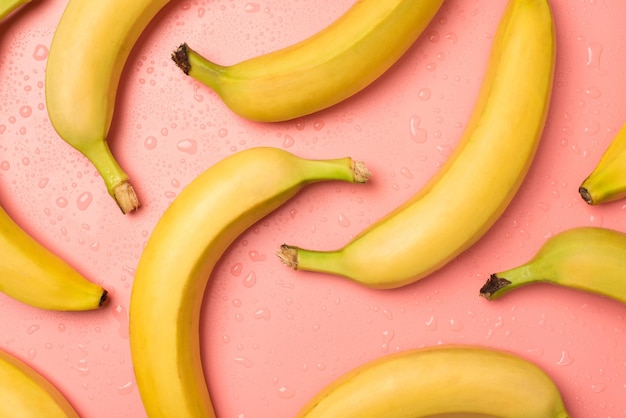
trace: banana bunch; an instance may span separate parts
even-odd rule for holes
[[[296,269],[324,272],[343,276],[372,288],[394,288],[409,284],[439,269],[464,251],[483,236],[504,211],[520,186],[532,162],[544,125],[550,102],[555,58],[555,35],[552,14],[547,0],[509,0],[495,36],[483,84],[468,124],[453,153],[435,176],[409,200],[369,227],[342,248],[334,251],[314,251],[287,245],[282,246],[278,255],[285,264]]]
[[[2,255],[0,263],[0,291],[15,299],[32,306],[43,309],[51,310],[74,311],[92,310],[101,307],[107,298],[107,291],[88,280],[62,259],[47,249],[27,233],[0,207],[0,254]]]
[[[175,417],[188,418],[215,417],[201,364],[199,340],[199,315],[205,287],[216,263],[235,238],[264,216],[277,208],[308,184],[323,181],[365,182],[370,176],[364,165],[349,158],[329,160],[309,160],[300,158],[280,149],[263,147],[248,149],[225,158],[212,166],[192,181],[179,195],[158,221],[140,258],[133,284],[129,311],[131,352],[138,388],[149,417]]]
[[[112,120],[120,77],[130,51],[147,25],[168,0],[109,1],[69,0],[55,31],[49,50],[45,79],[45,88],[47,108],[50,120],[60,137],[87,157],[101,175],[109,193],[115,200],[124,214],[139,208],[139,201],[126,173],[121,168],[109,149],[107,138]]]
[[[0,392],[2,400],[0,404],[0,416],[5,417],[34,418],[79,418],[78,414],[70,403],[56,387],[40,373],[21,360],[5,351],[0,349]]]
[[[626,175],[623,170],[626,166],[626,125],[625,123],[611,142],[605,152],[596,166],[589,175],[582,183],[579,189],[580,196],[590,205],[595,205],[603,203],[623,199],[626,195]]]
[[[324,418],[331,417],[354,418],[374,418],[378,417],[397,418],[447,416],[474,416],[518,418],[569,418],[558,389],[549,376],[535,364],[509,353],[492,349],[467,346],[438,346],[396,353],[373,360],[350,371],[329,384],[310,400],[298,414],[296,418]]]
[[[229,66],[222,66],[208,60],[183,43],[171,56],[183,72],[215,91],[234,113],[251,120],[265,122],[284,121],[313,113],[329,107],[357,93],[373,82],[393,65],[413,44],[430,22],[442,4],[444,0],[359,0],[346,13],[328,27],[307,39],[288,47]]]
[[[0,0],[0,21],[4,20],[7,16],[20,7],[32,1],[33,0]]]
[[[480,295],[489,300],[496,299],[521,286],[536,283],[549,283],[602,295],[626,303],[626,234],[611,229],[596,227],[576,227],[552,236],[544,244],[530,261],[508,270],[492,274],[480,290]]]

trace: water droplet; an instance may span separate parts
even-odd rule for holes
[[[112,309],[113,315],[119,322],[118,334],[123,338],[128,338],[129,334],[128,327],[128,319],[127,310],[123,306],[118,304]]]
[[[37,355],[37,351],[34,349],[30,349],[28,352],[28,358],[29,360],[33,360],[36,356]]]
[[[288,148],[292,147],[295,143],[295,141],[293,137],[289,135],[285,135],[283,139],[283,143],[282,144],[284,148]]]
[[[347,217],[342,213],[339,213],[338,218],[338,222],[339,226],[346,228],[350,226],[351,224],[351,223]]]
[[[59,208],[63,208],[67,207],[68,203],[68,200],[64,197],[60,197],[56,199],[56,204]]]
[[[601,97],[601,91],[596,87],[592,87],[584,90],[584,93],[591,98],[597,98]]]
[[[224,138],[229,135],[228,134],[229,132],[227,128],[222,128],[218,130],[218,137],[220,138]]]
[[[285,386],[281,386],[278,390],[278,394],[280,398],[285,399],[289,399],[294,397],[295,395],[295,389],[290,387]]]
[[[122,385],[118,386],[118,393],[121,395],[127,395],[131,393],[132,393],[134,387],[134,383],[131,381],[128,382]]]
[[[65,332],[66,330],[66,325],[62,323],[59,323],[57,328],[58,328],[59,333],[60,332]]]
[[[587,60],[586,65],[591,68],[598,69],[600,68],[600,61],[603,48],[602,44],[595,42],[591,42],[587,48]]]
[[[463,330],[463,322],[457,319],[450,319],[449,322],[449,328],[451,331],[458,332]]]
[[[28,334],[32,334],[36,332],[40,329],[40,326],[38,325],[32,325],[27,328],[27,332]]]
[[[260,319],[269,320],[270,318],[270,313],[269,309],[265,308],[261,308],[254,313],[253,316],[256,319]]]
[[[409,122],[410,134],[413,140],[418,143],[424,143],[427,139],[427,131],[424,129],[419,127],[421,120],[419,116],[412,116]]]
[[[256,283],[256,276],[255,272],[251,271],[253,272],[248,273],[248,275],[243,279],[243,283],[244,287],[249,288],[253,287]]]
[[[243,264],[241,263],[235,263],[232,267],[231,265],[230,271],[233,276],[239,276],[241,273],[243,268]]]
[[[432,316],[430,316],[425,323],[426,327],[430,330],[436,330],[437,328],[438,321],[436,317]]]
[[[237,357],[233,359],[236,363],[241,365],[245,367],[245,368],[249,368],[253,367],[254,363],[253,361],[248,358],[244,357]]]
[[[76,369],[79,373],[81,376],[85,376],[89,374],[89,368],[86,359],[80,359],[77,364]]]
[[[19,113],[21,117],[26,118],[32,115],[32,107],[28,105],[25,105],[21,107],[20,106]]]
[[[454,44],[455,43],[457,43],[458,39],[458,38],[457,34],[453,32],[448,32],[444,37],[445,39]]]
[[[422,88],[418,93],[418,98],[423,101],[427,101],[431,96],[431,90],[427,88]]]
[[[45,188],[49,181],[49,178],[42,178],[38,183],[38,187],[41,188]]]
[[[412,173],[408,167],[402,167],[400,171],[401,175],[406,178],[409,179],[413,179],[414,177]]]
[[[320,120],[316,120],[313,125],[313,128],[318,131],[319,131],[323,128],[325,124],[324,121]]]
[[[244,10],[249,13],[255,13],[259,11],[260,9],[260,5],[257,3],[247,3],[245,6]]]
[[[33,55],[34,60],[42,61],[47,59],[49,50],[47,46],[40,44],[38,44],[35,48]]]
[[[197,151],[197,143],[195,140],[191,139],[184,139],[186,140],[179,141],[177,144],[177,149],[182,152],[189,154],[195,154]]]
[[[392,330],[386,330],[382,332],[383,339],[383,343],[380,347],[384,350],[382,351],[388,352],[390,347],[391,342],[395,336],[395,332]]]
[[[0,163],[0,169],[6,171],[10,169],[10,164],[9,162],[5,160]]]
[[[154,136],[149,136],[145,138],[144,143],[144,147],[149,150],[152,150],[156,148],[157,144],[157,138]]]
[[[561,355],[559,359],[556,364],[559,366],[567,366],[573,363],[574,360],[571,357],[568,351],[564,350],[562,350]]]
[[[253,250],[248,252],[249,258],[253,261],[263,261],[267,259],[266,255],[258,253],[260,252]]]
[[[78,196],[77,201],[77,205],[78,209],[83,211],[87,209],[91,203],[93,199],[93,195],[89,192],[85,192]]]
[[[600,130],[600,126],[598,122],[594,121],[590,121],[584,128],[585,133],[589,135],[593,135],[597,134]]]

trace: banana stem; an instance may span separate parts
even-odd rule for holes
[[[216,64],[203,57],[195,51],[188,47],[187,43],[183,43],[172,53],[171,58],[176,64],[186,75],[190,76],[218,92],[220,87],[220,79],[225,71],[225,67]]]
[[[348,277],[343,271],[341,251],[320,251],[310,250],[294,246],[283,244],[277,253],[277,255],[282,262],[289,267],[295,270],[300,270],[318,272]]]
[[[503,272],[492,274],[480,290],[479,295],[488,300],[494,300],[515,289],[522,286],[534,283],[547,282],[551,280],[543,274],[538,274],[533,268],[532,264],[526,264]]]
[[[33,0],[0,0],[0,21],[2,20],[19,7],[32,1]]]
[[[114,199],[124,214],[128,213],[135,210],[140,206],[139,201],[134,189],[129,181],[128,175],[123,171],[112,154],[106,141],[89,142],[89,147],[79,149],[93,164],[102,177],[109,193]]]

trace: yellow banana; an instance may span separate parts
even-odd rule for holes
[[[187,74],[214,90],[231,110],[241,116],[255,121],[270,122],[289,120],[327,108],[355,94],[370,84],[391,67],[411,46],[427,26],[442,4],[444,0],[358,0],[346,13],[326,28],[309,38],[285,48],[229,66],[221,66],[206,59],[185,44],[181,45],[172,56],[177,65]]]
[[[261,218],[281,205],[306,185],[314,182],[334,180],[364,183],[370,175],[364,165],[347,158],[332,160],[309,160],[300,158],[280,149],[262,147],[245,150],[221,160],[191,182],[172,203],[156,225],[140,258],[134,280],[129,311],[131,352],[138,388],[149,417],[190,418],[215,417],[206,385],[201,363],[199,341],[199,315],[205,287],[215,264],[234,239]]]
[[[329,384],[310,400],[298,414],[296,418],[325,418],[329,417],[356,418],[406,418],[455,416],[525,418],[568,418],[568,414],[557,386],[545,372],[534,364],[511,353],[488,348],[452,345],[422,348],[391,354],[366,363],[350,371]]]
[[[282,261],[295,269],[317,271],[340,275],[372,288],[395,288],[412,283],[441,268],[481,238],[501,215],[518,190],[532,162],[543,130],[551,95],[555,57],[555,36],[552,14],[547,0],[510,0],[506,7],[494,39],[485,77],[469,122],[453,153],[429,182],[409,200],[363,231],[340,250],[328,251],[314,251],[283,244],[278,254]]]
[[[595,205],[603,203],[623,199],[626,195],[626,124],[624,124],[607,148],[605,152],[596,166],[589,175],[582,183],[579,189],[582,198],[590,205]]]
[[[480,290],[480,295],[489,300],[496,299],[521,286],[536,283],[549,283],[602,295],[626,303],[626,234],[611,229],[596,227],[576,227],[557,234],[549,238],[530,261],[508,270],[492,274]]]
[[[33,0],[0,0],[0,21],[1,21],[14,11],[23,5],[32,1]]]
[[[0,416],[5,417],[36,418],[79,418],[78,413],[60,391],[43,375],[21,360],[6,351],[0,349],[0,400]]]
[[[134,1],[118,0],[99,1],[85,0],[70,0],[67,5],[58,24],[50,46],[45,77],[46,101],[50,120],[60,137],[87,157],[94,165],[103,178],[109,193],[116,201],[124,214],[139,208],[139,201],[126,173],[121,168],[109,149],[107,138],[112,120],[120,77],[128,56],[138,38],[155,15],[169,1],[165,0],[138,0]]]
[[[15,299],[32,306],[49,310],[76,311],[90,310],[99,308],[107,300],[107,291],[88,280],[66,262],[46,248],[24,231],[4,210],[0,207],[0,252],[1,256],[0,267],[0,291]]]

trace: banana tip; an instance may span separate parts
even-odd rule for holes
[[[108,298],[108,292],[107,290],[103,290],[99,301],[99,305],[97,306],[101,307],[107,302]]]
[[[116,186],[113,191],[113,195],[115,200],[122,211],[125,214],[138,209],[140,205],[138,198],[135,191],[130,182],[126,181]]]
[[[594,205],[594,201],[592,197],[587,188],[586,188],[582,186],[579,189],[579,193],[585,202],[590,205]]]
[[[479,294],[482,298],[483,297],[488,300],[492,300],[494,298],[494,294],[503,288],[511,284],[511,283],[508,279],[498,277],[496,274],[492,274],[486,282],[481,288]]]
[[[282,244],[279,250],[276,254],[278,257],[284,264],[293,269],[296,270],[298,266],[297,257],[297,249],[286,244]]]
[[[188,76],[191,68],[189,61],[188,52],[189,49],[187,43],[183,43],[172,53],[171,57],[178,67]]]
[[[372,174],[366,166],[364,162],[360,161],[356,161],[352,163],[352,167],[354,174],[355,182],[359,183],[363,183],[367,182],[370,178]]]

